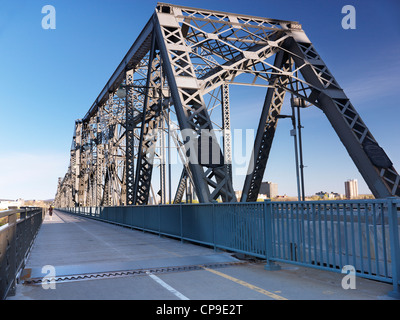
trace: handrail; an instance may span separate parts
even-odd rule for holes
[[[0,218],[3,218],[16,213],[22,213],[29,212],[34,210],[41,209],[40,207],[23,207],[19,209],[11,209],[3,211],[0,211]]]
[[[18,275],[25,265],[27,257],[29,252],[43,220],[44,212],[44,208],[34,207],[26,207],[26,208],[6,210],[0,213],[0,218],[8,217],[7,223],[0,228],[0,300],[4,299],[9,295],[14,294]],[[19,219],[17,219],[17,214],[20,214]]]

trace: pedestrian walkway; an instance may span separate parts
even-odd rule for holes
[[[279,300],[308,299],[313,300],[350,299],[390,299],[386,294],[392,290],[392,285],[360,278],[356,278],[356,290],[344,290],[341,285],[344,275],[335,273],[283,264],[280,271],[266,271],[262,262],[241,260],[226,252],[217,252],[209,248],[169,238],[55,211],[52,217],[46,216],[35,242],[14,296],[9,298],[14,300],[33,299],[79,300],[83,299],[98,300],[126,299],[141,300]],[[55,281],[44,277],[55,276]]]

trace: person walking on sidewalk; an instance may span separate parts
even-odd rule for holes
[[[50,204],[49,210],[48,208],[49,212],[50,220],[52,220],[53,209],[51,205]]]

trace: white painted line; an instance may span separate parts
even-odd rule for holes
[[[185,296],[181,293],[169,285],[158,277],[153,274],[149,273],[151,272],[146,272],[151,278],[169,291],[182,300],[191,300]]]

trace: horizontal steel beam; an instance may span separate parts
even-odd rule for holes
[[[158,1],[157,6],[157,7],[161,8],[162,7],[170,7],[177,8],[185,10],[203,12],[203,13],[219,15],[236,17],[252,19],[274,24],[300,24],[296,21],[282,20],[255,16],[243,14],[238,14],[221,11],[196,8],[178,5],[159,2]]]

